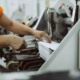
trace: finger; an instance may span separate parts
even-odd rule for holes
[[[25,49],[26,47],[24,42],[22,49]]]
[[[27,44],[24,39],[24,42],[22,46],[24,46],[21,48],[25,49],[27,46]]]
[[[48,40],[49,38],[49,43],[51,43],[51,39],[47,34]]]
[[[43,34],[43,37],[48,41],[46,42],[51,43],[51,39],[50,38],[47,34]]]
[[[20,50],[27,48],[25,47],[25,43],[23,43],[19,49]]]
[[[21,46],[23,47],[19,50],[21,51],[22,49],[26,49],[27,45],[27,44],[24,40],[24,45]]]
[[[27,47],[27,43],[25,41],[25,49]]]
[[[24,44],[22,44],[20,48],[17,50],[19,51],[23,49],[24,49]]]
[[[22,46],[22,49],[26,49],[27,45],[27,44],[24,39],[24,42]]]
[[[51,39],[48,34],[44,35],[46,36],[49,42],[50,43],[51,43]]]

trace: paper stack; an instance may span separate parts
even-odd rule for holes
[[[60,43],[54,42],[50,43],[42,42],[38,42],[39,49],[40,57],[44,59],[45,60],[47,60],[49,57],[51,53],[52,55],[52,52],[56,50],[58,47]]]

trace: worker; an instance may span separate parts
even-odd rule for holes
[[[34,29],[27,27],[24,25],[11,20],[12,19],[10,19],[3,13],[3,9],[0,5],[0,26],[1,26],[7,30],[8,30],[21,35],[33,35],[38,39],[40,40],[38,41],[42,41],[42,37],[43,37],[48,41],[46,42],[51,43],[51,40],[49,36],[43,31],[34,30]],[[6,46],[10,46],[15,50],[19,50],[23,49],[27,47],[27,43],[25,41],[22,37],[20,37],[13,35],[0,35],[0,49],[4,48]]]

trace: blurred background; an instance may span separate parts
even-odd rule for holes
[[[7,16],[13,20],[22,23],[20,22],[25,21],[26,22],[28,18],[32,16],[36,16],[39,17],[43,10],[43,9],[47,7],[47,6],[52,7],[52,6],[56,0],[0,0],[0,7],[1,5],[4,9],[4,12]],[[75,3],[75,0],[69,0],[73,3]]]

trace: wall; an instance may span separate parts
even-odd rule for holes
[[[40,8],[40,15],[41,13],[45,7],[45,2],[46,0],[31,0],[32,2],[32,6],[31,4],[32,8],[32,15],[35,15],[36,17],[37,13],[37,1],[39,1],[40,5],[41,5]],[[4,9],[4,13],[9,16],[10,16],[9,13],[8,6],[7,2],[8,4],[8,0],[0,0],[0,7],[1,5]],[[55,0],[50,0],[50,5],[53,5],[54,1],[57,1]],[[18,0],[20,4],[25,2],[24,1],[24,0]],[[75,0],[69,0],[73,3],[75,3]],[[26,2],[27,4],[27,0],[25,0]],[[26,11],[27,13],[27,10]]]
[[[75,4],[75,0],[69,0],[74,4]]]
[[[7,16],[8,14],[8,10],[7,12],[8,8],[6,2],[7,4],[7,0],[0,0],[0,7],[1,5],[4,9],[4,12]]]

